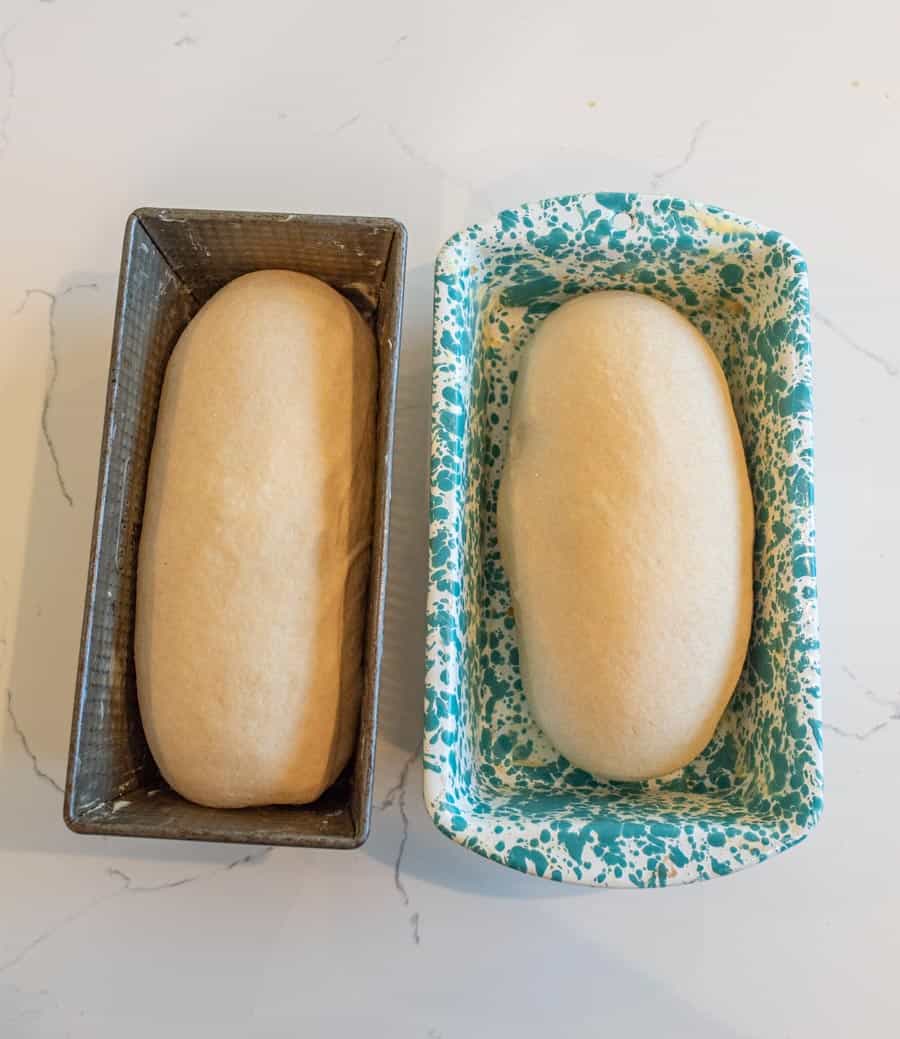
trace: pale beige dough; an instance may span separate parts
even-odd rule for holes
[[[596,292],[568,302],[547,318],[524,350],[513,402],[507,456],[499,493],[498,521],[501,552],[513,595],[524,688],[536,720],[556,747],[577,766],[601,777],[630,780],[661,776],[689,763],[709,741],[738,681],[746,654],[752,614],[753,505],[743,450],[729,392],[719,363],[701,334],[671,307],[645,296],[626,292]]]
[[[138,567],[135,654],[140,711],[149,746],[165,779],[186,798],[204,805],[225,807],[311,802],[333,782],[348,760],[354,740],[362,681],[362,655],[371,535],[376,403],[376,354],[372,334],[352,306],[334,290],[315,278],[288,271],[261,271],[237,278],[211,298],[183,332],[167,366],[152,453]]]

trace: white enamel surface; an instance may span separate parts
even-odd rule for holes
[[[618,1031],[698,1038],[883,1036],[896,1031],[900,837],[894,822],[900,789],[900,681],[897,670],[900,364],[897,244],[900,239],[900,82],[895,58],[900,16],[887,2],[756,4],[752,20],[740,6],[693,2],[629,8],[586,3],[332,5],[0,0],[0,692],[13,709],[0,717],[0,1029],[2,1037],[292,1036],[525,1037]],[[519,202],[574,190],[656,190],[712,202],[781,230],[800,245],[810,265],[816,382],[817,515],[827,779],[825,817],[807,842],[762,866],[702,885],[659,892],[582,891],[527,878],[463,851],[436,832],[424,813],[418,758],[403,772],[421,732],[432,258],[449,233]],[[137,204],[384,214],[408,224],[410,249],[396,451],[391,575],[375,815],[370,843],[353,854],[78,838],[63,829],[60,791],[64,773],[123,221]]]

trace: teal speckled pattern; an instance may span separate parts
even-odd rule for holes
[[[805,838],[821,814],[823,781],[813,505],[813,446],[808,288],[805,262],[797,249],[780,234],[716,208],[675,199],[618,193],[559,197],[501,212],[495,222],[456,233],[442,249],[436,264],[433,370],[429,582],[427,612],[425,728],[425,798],[434,823],[451,839],[499,863],[549,879],[615,887],[654,887],[723,875],[757,862]],[[754,620],[748,657],[738,687],[710,745],[689,767],[662,779],[637,783],[601,782],[560,757],[531,718],[520,682],[516,625],[497,543],[495,509],[520,350],[546,315],[573,295],[603,288],[645,292],[674,306],[701,330],[722,362],[741,429],[755,501]]]

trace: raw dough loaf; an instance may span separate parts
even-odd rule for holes
[[[164,777],[182,796],[203,805],[227,807],[313,801],[337,778],[351,752],[358,715],[372,517],[377,359],[372,334],[352,306],[332,288],[312,277],[290,271],[262,271],[242,276],[219,291],[190,322],[173,351],[165,376],[151,460],[138,568],[135,655],[140,709],[148,744]]]
[[[752,610],[753,506],[742,445],[727,385],[718,361],[700,333],[675,310],[646,296],[624,292],[598,292],[570,301],[547,318],[525,350],[514,396],[507,455],[498,501],[499,539],[517,618],[523,685],[535,718],[555,746],[576,765],[600,777],[634,780],[667,774],[691,761],[708,743],[738,681],[747,649]]]

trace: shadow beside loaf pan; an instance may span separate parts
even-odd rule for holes
[[[126,227],[114,333],[94,528],[74,712],[64,812],[67,825],[81,833],[341,848],[357,847],[367,838],[370,822],[389,523],[390,475],[406,242],[405,228],[391,219],[152,209],[132,213]],[[136,695],[133,646],[137,552],[152,439],[164,372],[171,352],[185,326],[204,303],[227,282],[250,271],[275,268],[295,270],[319,277],[343,293],[372,324],[378,349],[379,371],[374,527],[365,648],[365,675],[357,743],[349,766],[333,786],[314,804],[225,810],[197,806],[176,795],[163,783],[145,742]]]

